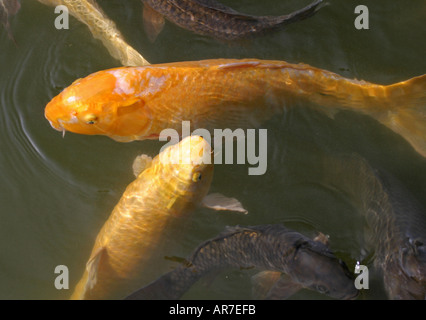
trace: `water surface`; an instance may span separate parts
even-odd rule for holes
[[[32,0],[23,0],[21,10],[10,21],[16,44],[9,39],[5,30],[0,31],[0,299],[67,299],[72,290],[57,290],[54,285],[56,265],[65,265],[69,268],[71,289],[80,278],[97,234],[126,187],[132,180],[131,164],[138,153],[156,155],[162,145],[157,141],[119,143],[105,137],[79,135],[68,133],[64,136],[51,128],[44,116],[44,107],[50,99],[75,80],[98,70],[119,66],[119,62],[110,57],[100,41],[93,39],[86,26],[70,17],[70,30],[58,30],[54,28],[55,10]],[[342,112],[333,119],[306,106],[298,105],[283,116],[272,120],[263,126],[268,129],[268,167],[265,176],[251,176],[247,174],[248,165],[216,165],[212,191],[238,198],[249,211],[248,215],[214,212],[202,208],[164,236],[165,246],[159,254],[160,258],[144,271],[147,283],[176,265],[174,257],[185,257],[201,242],[218,234],[227,225],[248,225],[280,223],[310,235],[320,231],[330,236],[330,245],[337,255],[346,261],[351,271],[362,253],[363,226],[356,210],[341,193],[323,187],[316,179],[319,170],[315,156],[318,151],[333,154],[356,152],[366,158],[373,166],[386,169],[399,179],[426,208],[426,162],[402,138],[369,117],[349,112]],[[149,42],[143,30],[140,1],[98,0],[99,4],[116,23],[130,44],[138,50],[152,63],[157,63],[214,58],[255,58],[284,60],[294,63],[302,62],[346,76],[384,84],[395,83],[426,72],[425,49],[425,30],[426,6],[423,0],[402,1],[368,0],[361,2],[370,9],[369,30],[357,30],[354,26],[356,1],[329,0],[329,5],[312,18],[289,26],[284,30],[246,41],[227,43],[197,35],[168,23],[153,45]],[[185,295],[185,299],[250,299],[250,271],[234,270],[219,275],[208,284],[200,282]],[[223,0],[222,2],[242,12],[267,15],[292,12],[311,1],[280,0]],[[370,277],[370,289],[363,292],[361,299],[385,299],[380,279],[372,270]],[[305,290],[292,297],[296,299],[325,299],[321,295]],[[367,256],[365,263],[371,267],[371,260]]]

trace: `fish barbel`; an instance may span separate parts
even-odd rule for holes
[[[45,108],[45,115],[54,129],[90,135],[105,135],[122,142],[157,138],[163,129],[170,128],[181,132],[182,121],[190,121],[191,128],[220,129],[253,128],[299,102],[309,102],[328,115],[345,108],[371,116],[406,139],[421,155],[426,156],[426,74],[391,85],[382,85],[347,79],[337,74],[303,64],[291,64],[283,61],[218,59],[187,62],[166,63],[142,67],[124,67],[100,71],[76,81],[51,100]]]
[[[261,225],[248,227],[234,227],[226,229],[222,234],[201,244],[183,264],[146,286],[129,295],[126,299],[130,300],[143,299],[178,299],[197,281],[208,273],[229,267],[238,268],[253,268],[271,271],[275,274],[283,273],[289,278],[278,278],[268,294],[270,298],[285,298],[303,288],[308,288],[338,299],[351,299],[356,297],[358,293],[355,287],[353,278],[345,264],[337,258],[323,242],[313,240],[295,231],[288,229],[281,225]]]
[[[108,50],[112,57],[120,61],[123,66],[142,66],[150,64],[142,55],[125,41],[123,36],[116,26],[114,22],[110,20],[96,2],[95,0],[37,0],[40,2],[47,5],[65,5],[68,9],[70,14],[80,21],[88,26],[93,36],[101,41]]]
[[[150,40],[154,41],[164,26],[164,17],[179,26],[199,34],[211,36],[218,39],[227,40],[234,40],[265,32],[274,29],[305,19],[315,14],[319,9],[319,5],[322,4],[322,0],[317,0],[305,7],[288,15],[276,16],[255,16],[240,13],[214,0],[142,0],[144,7],[143,17],[145,30]]]
[[[210,197],[216,200],[225,199],[216,194],[207,195],[213,176],[213,164],[205,159],[211,159],[210,147],[206,140],[198,136],[189,136],[177,144],[169,146],[151,161],[146,157],[146,167],[126,189],[96,238],[94,246],[83,275],[72,294],[71,299],[110,299],[130,294],[141,276],[141,271],[145,267],[156,250],[168,224],[178,217],[186,217],[196,207],[203,204]],[[245,211],[241,208],[236,208],[239,203],[236,199],[226,199],[227,204],[233,203],[233,211]],[[227,208],[222,208],[218,210],[227,210]]]
[[[374,252],[374,265],[382,275],[385,290],[389,299],[415,299],[422,300],[426,299],[426,210],[412,194],[391,174],[381,169],[375,169],[363,158],[355,154],[337,157],[323,156],[322,167],[323,175],[322,182],[345,194],[354,205],[357,210],[364,218],[368,229],[365,234],[367,249]]]

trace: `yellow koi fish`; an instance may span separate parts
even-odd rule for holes
[[[145,161],[145,168],[127,188],[97,237],[83,276],[77,285],[70,299],[109,299],[127,295],[140,286],[138,279],[141,275],[141,271],[149,262],[165,232],[167,225],[178,217],[186,217],[197,205],[203,205],[219,210],[232,210],[247,213],[236,199],[229,199],[217,194],[211,194],[207,196],[213,176],[212,154],[208,152],[207,162],[205,158],[210,146],[204,139],[198,136],[189,136],[177,144],[169,146],[152,160],[145,156],[138,159],[139,163]]]
[[[219,129],[256,127],[266,120],[299,102],[306,101],[317,105],[318,109],[330,114],[339,110],[346,109],[367,114],[402,136],[422,155],[426,157],[426,74],[391,85],[382,85],[347,79],[337,74],[303,64],[291,64],[281,61],[217,59],[211,60],[160,64],[142,67],[118,68],[97,72],[75,82],[50,101],[45,109],[45,115],[52,127],[60,131],[68,130],[76,133],[94,135],[106,135],[118,141],[129,141],[156,138],[164,128],[171,128],[181,132],[182,121],[191,121],[191,128]]]
[[[141,54],[127,43],[113,21],[111,21],[94,0],[39,0],[39,2],[48,5],[65,5],[68,9],[70,14],[80,21],[88,26],[93,36],[101,41],[108,50],[112,57],[120,61],[123,66],[142,66],[150,64]]]

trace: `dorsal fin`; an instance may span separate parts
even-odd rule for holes
[[[208,8],[221,11],[227,13],[231,14],[235,14],[240,15],[240,13],[229,7],[224,5],[221,3],[214,0],[195,0],[195,2],[197,2],[201,5]]]
[[[329,246],[329,236],[324,234],[320,232],[318,234],[313,240],[321,243],[327,246]]]
[[[238,62],[233,62],[229,63],[221,64],[216,67],[218,69],[230,69],[239,68],[256,67],[262,64],[261,63],[260,61],[236,61]]]

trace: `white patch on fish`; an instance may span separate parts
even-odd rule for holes
[[[67,103],[71,103],[70,104],[76,101],[77,99],[77,97],[75,96],[71,96],[66,99]]]
[[[113,93],[121,95],[122,94],[130,95],[135,94],[135,90],[133,86],[131,86],[127,79],[127,72],[123,72],[120,70],[111,70],[106,72],[111,73],[116,79],[116,86],[113,92]]]
[[[166,82],[168,77],[164,75],[159,77],[151,76],[149,75],[151,74],[146,74],[149,79],[147,84],[145,80],[145,82],[141,84],[142,89],[138,96],[143,96],[147,95],[154,94],[161,91],[162,87],[164,86]]]
[[[160,91],[168,78],[165,74],[159,77],[152,76],[150,71],[147,71],[145,75],[146,81],[142,80],[139,84],[140,89],[136,90],[135,86],[131,85],[127,79],[131,79],[134,75],[135,77],[138,72],[145,70],[154,69],[149,67],[140,67],[133,70],[129,69],[122,70],[120,69],[106,71],[113,75],[117,79],[115,88],[113,93],[121,95],[122,94],[130,95],[143,96],[149,94],[154,94]],[[159,67],[155,69],[166,69],[163,67]],[[128,75],[130,71],[131,75]]]

